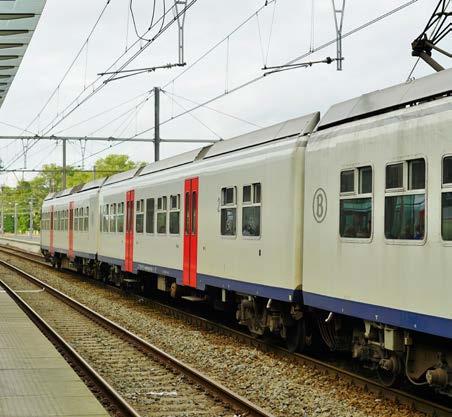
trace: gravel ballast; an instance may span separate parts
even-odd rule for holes
[[[60,271],[53,271],[30,262],[1,253],[1,258],[7,260],[116,322],[177,358],[187,363],[241,395],[277,416],[287,417],[421,417],[425,415],[386,399],[380,399],[375,395],[331,375],[326,375],[310,366],[296,364],[274,353],[263,352],[247,345],[241,344],[231,337],[211,331],[197,329],[182,320],[174,318],[136,299],[88,281],[75,278],[71,275]]]

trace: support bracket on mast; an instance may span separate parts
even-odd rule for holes
[[[336,34],[336,39],[337,59],[336,57],[337,65],[337,70],[342,72],[342,63],[343,59],[342,52],[342,32],[344,16],[345,8],[345,0],[338,0],[338,5],[336,0],[332,0],[333,11],[334,15]]]
[[[174,12],[177,17],[178,31],[178,49],[179,65],[185,65],[184,54],[184,26],[185,22],[186,10],[187,0],[174,0],[175,6],[175,10]]]

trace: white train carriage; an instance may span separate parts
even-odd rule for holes
[[[315,113],[149,165],[145,168],[111,177],[100,190],[101,229],[98,258],[106,265],[116,265],[112,274],[120,281],[121,270],[136,273],[143,271],[153,273],[159,289],[191,289],[199,291],[222,290],[220,297],[223,301],[239,293],[247,303],[250,295],[263,297],[266,305],[269,300],[285,302],[284,309],[291,303],[301,299],[301,243],[302,229],[304,157],[307,136],[318,123],[319,114]],[[265,306],[244,306],[241,319],[256,333],[262,333],[268,324],[260,315],[268,312]],[[281,325],[276,304],[273,309],[273,325],[275,329]]]
[[[450,386],[452,353],[450,342],[452,335],[451,281],[452,259],[452,139],[452,69],[412,82],[373,93],[333,106],[322,119],[315,134],[309,140],[306,156],[306,208],[304,216],[303,304],[332,313],[326,321],[319,322],[328,345],[337,349],[343,342],[340,323],[344,323],[346,316],[362,319],[351,335],[355,357],[376,362],[381,372],[391,383],[402,370],[401,359],[404,351],[408,378],[419,381],[427,379],[432,385]],[[423,337],[422,333],[444,338]]]
[[[98,194],[99,188],[105,179],[101,179],[68,189],[58,193],[47,196],[43,204],[42,213],[41,248],[45,256],[51,259],[54,264],[68,266],[70,261],[79,269],[90,260],[96,260],[98,241]]]

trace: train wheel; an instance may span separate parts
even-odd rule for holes
[[[305,320],[301,319],[296,321],[295,324],[286,328],[286,346],[288,350],[292,353],[296,351],[303,351],[305,347],[306,341],[306,327]]]
[[[389,359],[383,359],[381,360],[377,369],[377,374],[380,381],[384,386],[388,387],[392,387],[396,386],[400,383],[403,365],[399,357],[393,354]]]

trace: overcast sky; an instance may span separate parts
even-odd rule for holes
[[[405,81],[415,61],[411,54],[411,41],[422,31],[438,0],[419,0],[411,6],[343,40],[343,72],[336,71],[335,65],[320,64],[307,69],[298,69],[272,75],[214,102],[209,106],[238,118],[229,117],[204,108],[177,119],[161,127],[162,138],[212,139],[232,137],[255,129],[315,111],[325,112],[332,104],[361,94]],[[265,8],[212,53],[166,88],[169,94],[161,97],[161,121],[172,117],[194,104],[179,98],[171,100],[170,93],[197,102],[203,102],[261,74],[263,65],[280,65],[336,37],[331,0],[315,0],[313,37],[311,33],[312,0],[278,0]],[[48,0],[43,15],[17,75],[0,112],[0,121],[26,127],[33,120],[49,97],[86,38],[106,0]],[[50,134],[82,136],[115,136],[128,137],[153,126],[153,98],[137,108],[144,95],[110,112],[81,124],[92,116],[146,92],[157,86],[164,86],[184,70],[177,68],[161,70],[110,83],[52,130]],[[136,40],[129,11],[129,0],[111,0],[99,25],[73,69],[43,114],[29,129],[34,132],[41,132],[69,103]],[[199,0],[187,12],[185,27],[185,59],[188,66],[264,4],[264,0]],[[132,69],[177,62],[177,28],[175,24],[126,68]],[[404,3],[399,0],[346,0],[344,33]],[[113,153],[125,153],[135,160],[153,161],[153,144],[126,143],[89,157],[109,145],[91,142],[87,144],[85,165],[88,170],[97,158]],[[43,142],[33,147],[28,156],[28,169],[39,169],[43,163],[61,163],[61,146],[51,142]],[[133,5],[139,32],[143,32],[150,24],[153,0],[134,0]],[[18,141],[10,143],[0,142],[0,156],[6,166],[23,149]],[[163,144],[161,152],[162,158],[201,146],[197,144]],[[81,143],[71,143],[68,147],[68,164],[81,165]],[[327,56],[335,56],[335,44],[308,57],[305,61],[323,59]],[[414,74],[417,78],[434,72],[426,65],[420,62]],[[14,174],[0,175],[2,184],[15,184]],[[18,130],[2,127],[2,134],[22,134]],[[156,15],[161,15],[163,0],[157,0]],[[12,165],[16,168],[23,168],[23,158]],[[142,137],[154,136],[152,130]],[[447,67],[449,62],[439,59]]]

